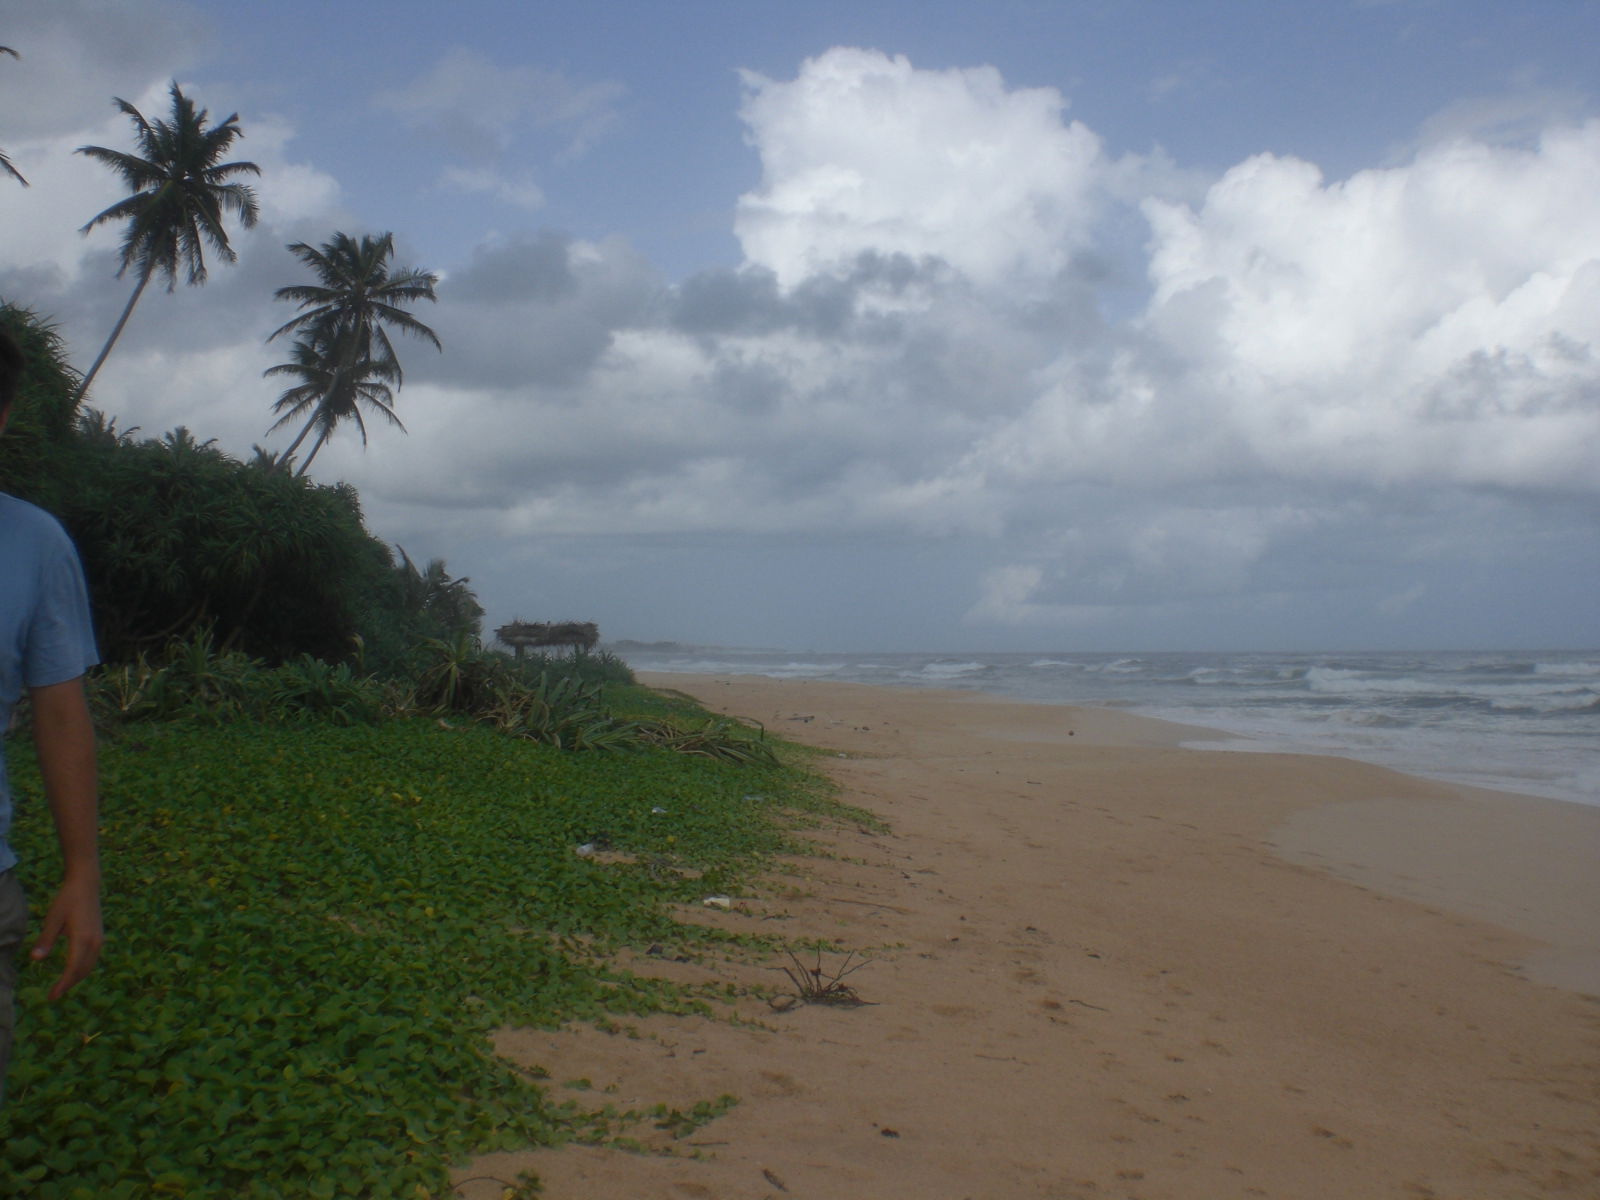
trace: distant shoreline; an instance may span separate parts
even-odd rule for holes
[[[960,689],[1014,701],[1106,707],[1190,725],[1205,747],[1338,755],[1448,782],[1600,806],[1600,651],[1254,654],[1192,653],[998,653],[968,657],[904,654],[799,655],[786,652],[686,649],[663,653],[635,651],[628,660],[635,670],[858,683],[888,687]]]

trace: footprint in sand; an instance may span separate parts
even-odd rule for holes
[[[784,1073],[770,1070],[762,1070],[759,1075],[767,1084],[771,1085],[770,1089],[761,1089],[767,1094],[775,1096],[789,1097],[801,1094],[804,1090],[792,1077]]]

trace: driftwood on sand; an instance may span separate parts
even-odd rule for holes
[[[496,637],[500,642],[513,648],[517,658],[521,657],[525,649],[559,646],[569,646],[584,650],[592,649],[599,640],[598,626],[592,622],[526,622],[518,620],[497,628]]]

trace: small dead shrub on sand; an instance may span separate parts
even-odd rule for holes
[[[813,965],[807,966],[793,950],[787,951],[792,965],[779,968],[789,980],[794,990],[790,992],[780,992],[769,1001],[772,1008],[783,1011],[801,1004],[820,1004],[840,1006],[859,1006],[872,1003],[861,998],[853,987],[842,981],[873,961],[857,957],[857,951],[849,951],[837,966],[830,969],[823,966],[822,951],[818,948]]]

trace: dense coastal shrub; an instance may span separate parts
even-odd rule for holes
[[[287,475],[244,464],[179,429],[159,440],[81,440],[65,464],[77,484],[55,510],[77,542],[90,585],[102,653],[112,662],[162,648],[169,639],[209,628],[221,646],[277,662],[304,652],[335,659],[349,652],[363,593],[377,584],[388,567],[386,550],[365,531],[355,492],[347,487],[318,487]]]
[[[499,733],[568,750],[635,750],[652,747],[739,764],[776,766],[779,760],[758,724],[708,716],[695,705],[667,702],[632,684],[631,672],[617,660],[585,675],[583,655],[521,663],[487,650],[468,635],[424,644],[411,681],[358,674],[349,663],[331,664],[307,655],[275,667],[236,651],[219,651],[206,630],[185,642],[173,642],[155,660],[145,655],[93,672],[88,691],[99,726],[110,732],[133,723],[184,720],[202,723],[316,721],[348,725],[419,716],[460,719],[492,728]],[[629,711],[619,718],[610,696],[623,698]],[[623,681],[609,684],[592,681],[597,675]]]
[[[604,650],[596,651],[580,650],[574,653],[533,653],[509,660],[513,668],[522,678],[532,679],[544,674],[551,674],[571,677],[585,683],[609,685],[634,683],[633,672],[624,660],[612,652]]]
[[[59,517],[77,542],[89,582],[101,652],[109,662],[129,663],[208,629],[220,646],[277,663],[307,654],[333,662],[349,657],[359,636],[366,670],[389,675],[403,672],[407,655],[423,640],[477,632],[482,612],[463,579],[453,579],[440,559],[419,570],[402,551],[396,563],[386,545],[366,531],[357,493],[346,485],[321,486],[278,469],[268,455],[244,463],[179,428],[159,438],[142,438],[92,410],[79,411],[72,403],[77,381],[54,329],[30,311],[0,303],[0,318],[25,351],[25,376],[10,427],[0,441],[0,488],[42,506]]]
[[[108,948],[100,970],[62,1003],[44,1002],[52,971],[25,969],[21,991],[22,1030],[0,1123],[0,1195],[121,1197],[445,1196],[448,1165],[488,1149],[622,1135],[641,1120],[691,1128],[699,1118],[688,1112],[587,1113],[489,1053],[487,1031],[505,1023],[539,1026],[704,1008],[717,995],[634,976],[606,963],[616,946],[732,947],[731,935],[673,921],[671,905],[730,888],[769,856],[791,848],[779,811],[827,805],[815,781],[792,770],[758,770],[674,754],[574,755],[486,730],[413,719],[366,727],[155,724],[107,745],[102,761]],[[57,868],[47,821],[24,819],[19,842],[30,879],[49,878]],[[43,800],[25,738],[9,745],[21,809],[36,812]],[[604,864],[574,852],[581,843],[607,844],[629,860]]]
[[[65,345],[53,326],[32,312],[0,300],[0,322],[15,339],[23,353],[25,368],[5,435],[0,438],[0,492],[58,495],[61,481],[52,477],[51,461],[72,438],[76,419],[75,394],[78,376],[67,363]]]

